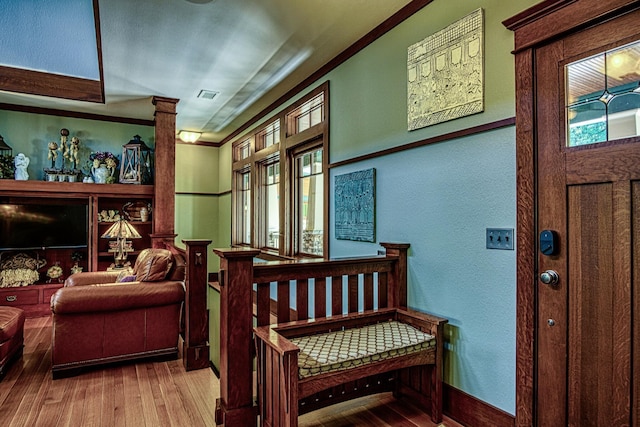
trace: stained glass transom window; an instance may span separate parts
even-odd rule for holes
[[[640,41],[639,41],[565,65],[566,91],[567,144],[570,147],[597,143],[640,135]]]

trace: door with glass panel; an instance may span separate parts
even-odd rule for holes
[[[539,426],[612,426],[639,425],[640,320],[640,204],[640,25],[640,12],[634,12],[572,35],[536,50],[537,186],[536,222],[540,239],[537,258],[536,375],[536,419]]]

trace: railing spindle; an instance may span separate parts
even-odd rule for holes
[[[305,320],[309,318],[309,303],[308,299],[309,295],[309,286],[308,279],[298,279],[296,285],[296,302],[297,320]]]
[[[358,311],[359,300],[358,295],[358,275],[348,275],[348,312],[351,313]]]
[[[332,316],[341,315],[343,312],[343,306],[342,308],[343,298],[342,296],[343,292],[343,285],[342,276],[333,276],[331,285],[332,287]]]
[[[270,283],[259,283],[257,286],[256,317],[258,327],[259,326],[263,326],[271,324],[271,308],[270,304],[271,300],[270,295]]]
[[[316,278],[314,284],[314,317],[326,317],[327,313],[326,308],[326,278],[322,277],[320,278]]]
[[[388,278],[386,272],[379,272],[378,275],[378,308],[388,308]]]
[[[291,312],[290,305],[290,285],[289,281],[278,281],[277,288],[277,322],[287,322],[291,320],[290,316]]]
[[[370,310],[374,308],[374,299],[373,295],[374,295],[373,273],[365,273],[364,276],[364,310]]]

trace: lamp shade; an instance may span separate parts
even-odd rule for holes
[[[117,221],[110,227],[107,230],[101,237],[104,238],[117,238],[136,239],[142,237],[132,225],[125,219],[121,219]]]

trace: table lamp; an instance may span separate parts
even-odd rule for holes
[[[126,261],[128,252],[134,251],[133,250],[132,244],[125,239],[134,239],[142,237],[132,225],[125,219],[119,219],[100,237],[110,239],[117,238],[115,246],[110,245],[109,252],[114,252],[114,264],[113,268],[118,269],[124,268]]]

